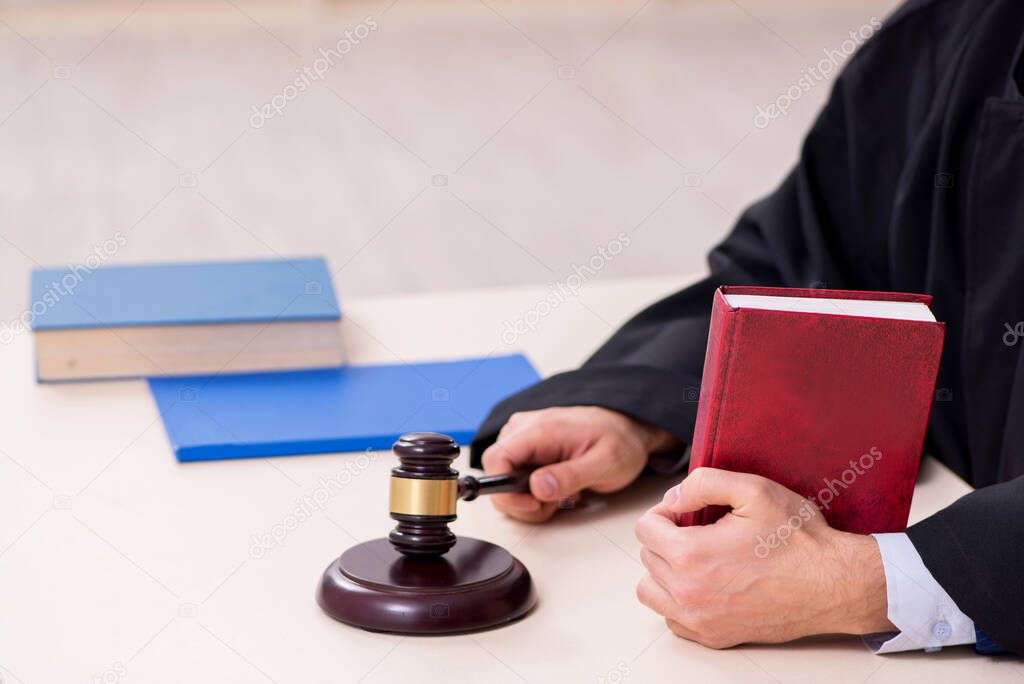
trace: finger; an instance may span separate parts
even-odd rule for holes
[[[528,493],[508,493],[504,494],[495,494],[490,497],[493,507],[512,518],[527,522],[542,522],[550,518],[554,512],[554,507],[540,501]],[[507,459],[504,451],[492,444],[481,457],[485,472],[491,474],[507,472],[515,468]]]
[[[541,508],[534,513],[526,514],[517,518],[523,522],[534,523],[542,523],[547,521],[557,513],[558,507],[555,503],[542,502]]]
[[[667,627],[677,636],[706,645],[717,641],[717,635],[713,632],[709,634],[698,632],[688,627],[677,618],[684,619],[693,612],[692,608],[681,606],[672,599],[668,591],[648,574],[638,585],[636,593],[641,603],[665,618]]]
[[[502,445],[498,442],[495,442],[486,449],[480,458],[485,474],[495,474],[507,472],[516,467],[510,457],[510,452]]]
[[[505,494],[495,494],[490,497],[492,502],[495,507],[503,512],[510,513],[514,512],[531,513],[540,510],[542,506],[542,502],[533,497],[532,495],[524,493],[507,493]]]
[[[539,523],[544,522],[551,518],[557,510],[557,504],[545,502],[540,502],[528,495],[493,495],[492,500],[493,505],[504,514],[519,521],[531,523]],[[522,496],[534,505],[525,505],[521,506],[507,505],[498,497],[503,496]]]
[[[667,518],[657,513],[652,509],[643,515],[637,522],[635,526],[635,536],[641,544],[663,557],[669,557],[668,549],[678,548],[685,536],[693,533],[696,528],[680,528]]]
[[[482,466],[485,473],[489,475],[506,473],[521,468],[527,468],[532,465],[545,464],[560,460],[560,455],[557,450],[549,448],[539,451],[531,451],[530,443],[536,440],[529,439],[528,434],[524,433],[513,439],[498,440],[485,450],[481,457]]]
[[[692,641],[699,641],[699,634],[680,623],[670,618],[666,618],[666,624],[671,631],[677,636]]]
[[[637,597],[641,603],[658,614],[667,617],[674,615],[676,609],[676,605],[669,594],[650,574],[644,576],[638,584],[636,590]]]
[[[546,429],[542,429],[539,420],[524,420],[515,428],[500,436],[498,440],[485,451],[485,458],[490,452],[490,465],[485,461],[485,472],[499,472],[499,469],[510,469],[528,465],[558,462],[565,455],[564,431]]]
[[[516,427],[524,420],[528,418],[532,412],[520,412],[511,414],[499,431],[496,439],[499,440],[503,437],[507,437],[511,432],[515,431]]]
[[[530,463],[539,454],[529,451],[531,446],[539,443],[528,430],[524,432],[519,428],[509,428],[506,437],[501,437],[484,452],[482,459],[485,473],[492,474],[507,472]],[[535,523],[545,521],[551,518],[557,510],[557,504],[553,502],[541,501],[530,493],[493,494],[492,503],[496,508],[509,516],[522,521]],[[538,456],[545,462],[559,457],[558,453],[550,449]],[[523,426],[537,421],[520,419],[518,425]]]
[[[512,468],[503,448],[497,448],[497,441],[485,449],[481,457],[481,464],[486,474],[495,474],[501,472],[506,472]]]
[[[642,466],[633,471],[628,465],[628,461],[623,459],[616,451],[616,447],[603,442],[596,442],[587,455],[592,456],[599,465],[594,466],[590,484],[586,488],[599,493],[608,493],[620,490],[634,481],[640,474]]]
[[[680,525],[680,518],[681,514],[674,511],[672,509],[668,504],[663,501],[649,509],[649,513],[662,516],[674,524],[678,526]],[[674,487],[666,492],[666,498],[673,493]]]
[[[651,575],[663,585],[665,580],[671,576],[671,567],[668,561],[648,547],[642,547],[640,554],[641,562]]]
[[[555,501],[575,495],[585,489],[593,487],[600,490],[607,489],[609,485],[613,488],[618,484],[615,471],[615,459],[607,449],[599,448],[592,448],[576,458],[570,458],[561,462],[539,468],[530,475],[530,489],[534,496],[543,501]]]
[[[666,493],[664,503],[673,513],[681,513],[697,511],[711,505],[726,505],[732,507],[734,514],[742,516],[747,514],[762,501],[767,487],[772,484],[771,480],[755,475],[711,468],[702,467],[694,470],[675,488]]]

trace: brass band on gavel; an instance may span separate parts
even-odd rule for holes
[[[392,475],[390,479],[390,512],[394,514],[437,516],[455,516],[458,496],[459,484],[458,479],[436,479],[408,478]]]

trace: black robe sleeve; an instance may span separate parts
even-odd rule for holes
[[[1022,580],[1024,541],[1024,476],[1006,482],[983,488],[965,496],[952,505],[908,529],[907,533],[929,571],[955,602],[959,610],[971,618],[1002,648],[1024,655],[1024,584]]]

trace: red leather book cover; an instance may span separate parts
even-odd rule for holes
[[[930,303],[931,296],[896,293],[749,287],[723,287],[715,295],[689,470],[704,466],[757,474],[771,479],[812,500],[834,528],[857,533],[893,532],[905,529],[942,348],[944,324],[940,322],[730,307],[724,295],[741,294]],[[730,509],[711,507],[682,518],[681,524],[711,524]]]

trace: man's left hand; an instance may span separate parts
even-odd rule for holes
[[[636,588],[639,601],[666,618],[667,625],[676,635],[718,649],[748,642],[775,643],[821,633],[862,634],[895,630],[888,620],[885,577],[878,547],[873,537],[842,532],[831,528],[813,502],[768,479],[759,476],[707,468],[697,468],[638,521],[635,532],[642,545],[641,558],[648,572]],[[699,510],[710,505],[731,506],[732,511],[710,526],[678,527],[678,515]]]

